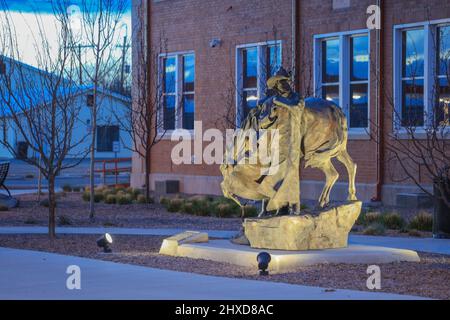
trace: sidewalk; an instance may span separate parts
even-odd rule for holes
[[[156,299],[180,299],[201,300],[223,299],[244,300],[260,299],[267,300],[288,299],[292,300],[313,299],[331,300],[338,299],[423,299],[418,297],[377,292],[368,292],[349,290],[326,291],[324,288],[285,284],[281,283],[210,276],[165,270],[116,263],[48,253],[24,250],[0,248],[0,299]],[[66,271],[69,265],[78,265],[81,270],[81,290],[66,290],[66,283],[68,275]]]
[[[450,255],[450,239],[416,238],[411,238],[374,236],[354,235],[350,234],[349,239],[349,244],[360,245],[380,246],[394,248],[411,250],[425,252]],[[170,236],[187,230],[186,229],[168,228],[113,228],[91,227],[58,227],[56,233],[63,234],[99,234],[106,233],[121,235],[143,235]],[[21,226],[19,227],[0,227],[0,234],[47,234],[47,227],[29,227]],[[236,231],[222,230],[194,230],[208,233],[209,237],[216,238],[227,239],[236,234]]]

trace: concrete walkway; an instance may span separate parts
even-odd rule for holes
[[[378,246],[411,250],[432,253],[445,254],[450,255],[450,239],[417,238],[372,236],[356,235],[350,235],[349,240],[349,244],[360,245]],[[98,234],[107,233],[121,235],[145,235],[168,236],[176,234],[187,230],[186,229],[176,228],[113,228],[91,227],[61,227],[56,229],[58,234]],[[21,227],[0,227],[0,234],[47,234],[47,227]],[[208,233],[210,237],[225,239],[231,238],[237,231],[217,230],[195,230]]]
[[[202,275],[143,267],[48,253],[24,250],[0,248],[0,299],[176,299],[206,300],[215,299],[232,299],[236,300],[253,299],[275,300],[280,299],[291,299],[295,300],[310,299],[422,299],[417,297],[376,292],[367,292],[348,290],[326,290],[322,288],[263,281],[237,279]],[[69,265],[79,266],[81,271],[81,290],[70,290],[65,287],[68,276],[66,270]]]

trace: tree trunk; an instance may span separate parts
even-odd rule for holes
[[[55,184],[55,178],[51,173],[48,178],[48,191],[49,211],[48,230],[48,234],[51,239],[54,239],[56,236],[56,205]]]
[[[95,157],[95,153],[96,131],[96,110],[97,106],[96,102],[97,96],[97,91],[95,86],[94,88],[94,102],[92,107],[91,132],[91,139],[90,162],[90,177],[89,181],[90,189],[90,199],[89,214],[89,218],[92,222],[95,217],[94,199],[95,193],[94,187],[95,187],[94,183]]]
[[[146,150],[145,165],[145,177],[146,199],[147,203],[149,202],[150,198],[150,181],[149,177],[150,169],[150,151],[148,150]]]

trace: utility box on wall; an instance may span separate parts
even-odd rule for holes
[[[180,182],[177,180],[166,180],[164,181],[155,181],[155,192],[160,195],[165,194],[175,194],[180,192]]]

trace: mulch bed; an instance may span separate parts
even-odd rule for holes
[[[256,275],[256,270],[224,263],[186,258],[165,256],[157,254],[164,237],[148,236],[114,236],[113,253],[108,255],[100,254],[100,250],[96,245],[97,235],[62,235],[53,241],[44,235],[0,235],[0,246],[51,252],[151,267],[203,274],[280,282],[323,287],[330,289],[349,289],[369,291],[366,287],[367,276],[366,271],[368,266],[364,264],[323,264],[304,267],[295,272],[283,274],[277,274],[261,277]],[[422,262],[417,263],[409,262],[381,264],[381,291],[386,292],[421,296],[442,299],[450,299],[450,256],[425,253],[419,253]]]
[[[168,228],[230,230],[239,230],[242,223],[240,218],[224,218],[195,216],[179,213],[170,213],[160,205],[156,204],[134,204],[126,205],[106,204],[101,202],[95,204],[95,219],[92,223],[89,218],[89,203],[82,200],[81,193],[66,193],[64,196],[58,195],[57,212],[57,217],[65,217],[63,224],[59,223],[60,226],[111,227],[150,228]],[[19,206],[8,211],[0,211],[0,226],[48,226],[48,208],[39,205],[37,201],[37,195],[32,194],[18,196]],[[66,224],[68,220],[70,224]],[[40,198],[45,198],[45,195]]]

